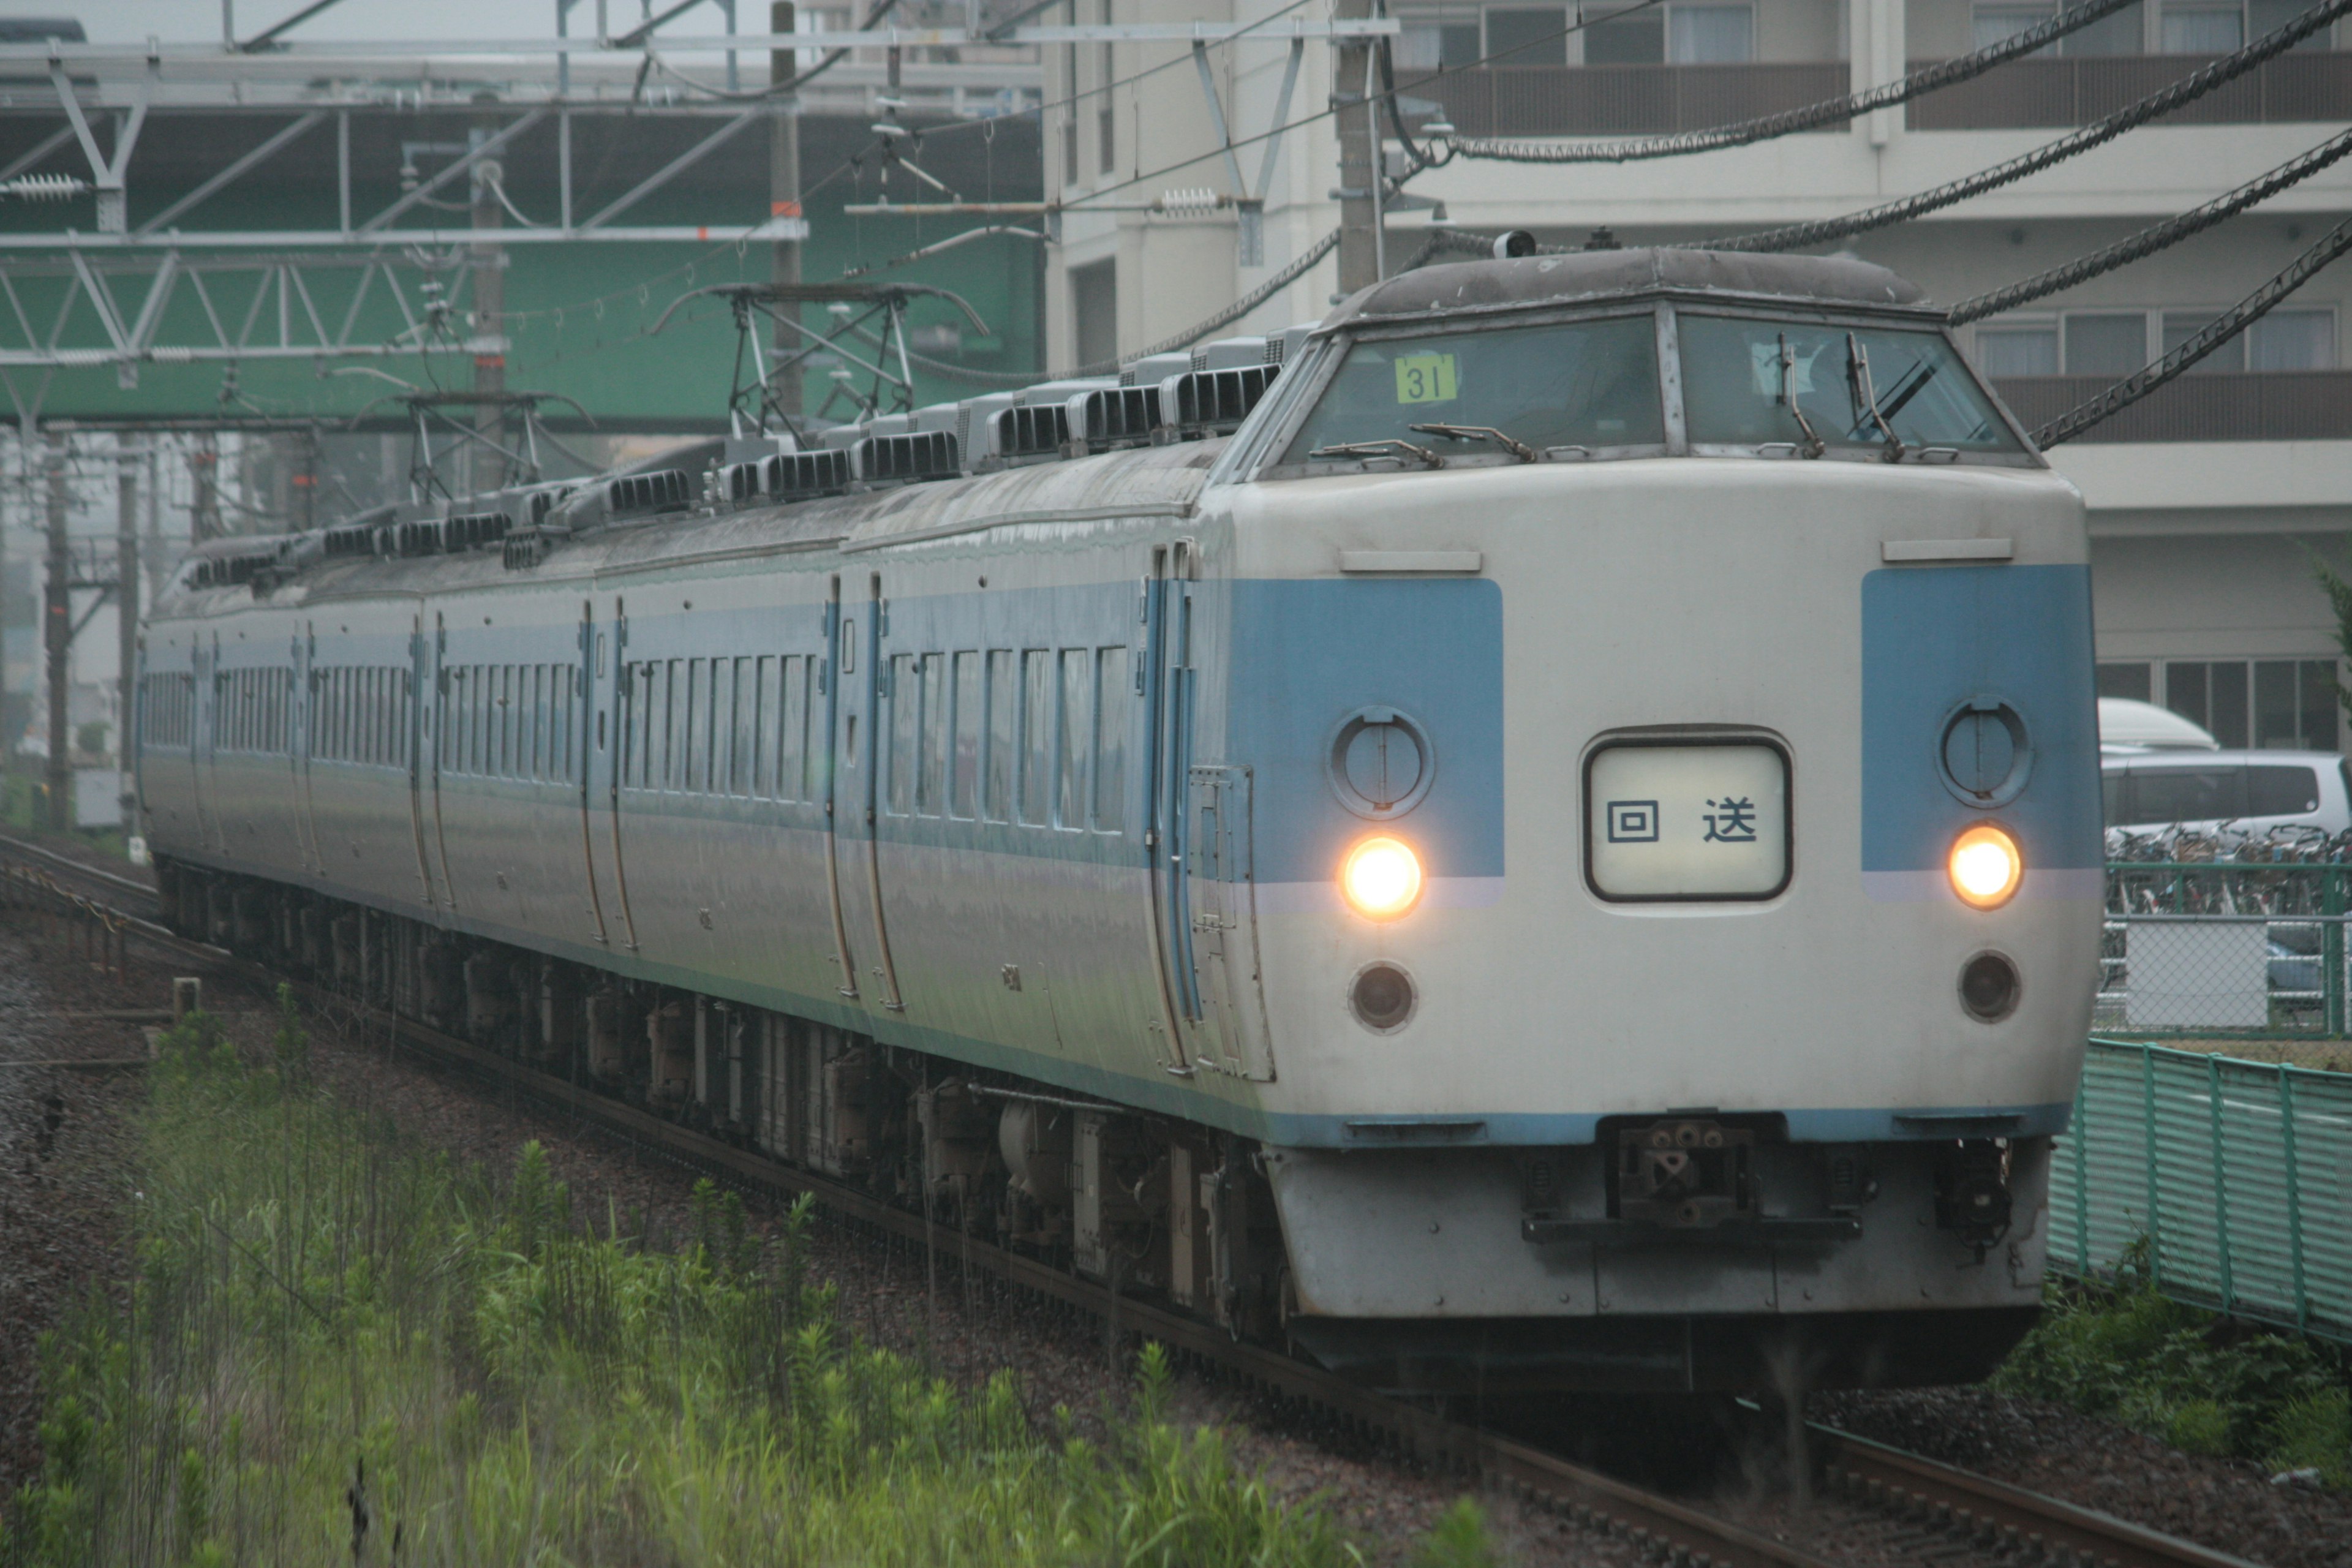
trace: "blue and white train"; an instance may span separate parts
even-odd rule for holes
[[[628,473],[363,517],[312,535],[206,545],[144,628],[140,804],[174,920],[522,1058],[1399,1389],[1712,1389],[1963,1380],[1984,1373],[2033,1319],[2043,1273],[2046,1163],[2071,1104],[2099,954],[2100,825],[2085,517],[1912,287],[1862,262],[1633,249],[1425,268],[1360,293],[1315,327],[788,440],[708,442]]]

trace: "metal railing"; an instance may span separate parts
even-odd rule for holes
[[[1922,131],[2063,127],[2084,124],[2126,107],[2220,57],[2169,55],[2041,58],[2012,61],[1984,75],[1922,97],[1908,105],[1908,126]],[[2168,125],[2339,121],[2352,117],[2352,52],[2292,52],[2270,61],[2159,121]],[[1915,71],[1936,62],[1912,61]]]
[[[2085,443],[2211,441],[2312,440],[2352,437],[2352,371],[2190,373],[2173,381],[2076,438]],[[2000,377],[1993,383],[1998,393],[2029,430],[2039,427],[2104,392],[2114,379],[2105,375]]]
[[[2109,1268],[2145,1238],[2152,1284],[2168,1297],[2338,1340],[2352,1340],[2352,1075],[2243,1061],[2154,1046],[2094,1038],[2086,1057],[2072,1123],[2053,1150],[2048,1250],[2052,1268],[2081,1278]]]

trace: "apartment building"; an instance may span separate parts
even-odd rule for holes
[[[2345,747],[2331,678],[2342,668],[2312,553],[2346,563],[2352,549],[2352,369],[2347,369],[2347,259],[2180,380],[2051,454],[2091,504],[2100,669],[2104,689],[2171,705],[2233,744]],[[1338,225],[1339,149],[1328,115],[1264,141],[1264,132],[1322,110],[1336,88],[1332,46],[1282,36],[1290,19],[1328,17],[1328,0],[1289,9],[1276,0],[1074,0],[1041,20],[1259,22],[1255,31],[1189,59],[1182,43],[1056,45],[1045,50],[1049,106],[1045,135],[1047,195],[1066,206],[1045,286],[1049,360],[1058,366],[1134,351],[1175,332],[1272,277]],[[1478,232],[1523,226],[1550,243],[1581,244],[1599,227],[1627,244],[1701,239],[1860,210],[2000,163],[2122,108],[2300,14],[2300,0],[2142,0],[2042,51],[1899,108],[1744,148],[1648,163],[1560,165],[1460,159],[1412,177],[1387,216],[1386,265],[1407,265],[1434,220]],[[2052,16],[2050,0],[1672,0],[1641,7],[1393,0],[1397,80],[1408,125],[1449,122],[1460,136],[1562,142],[1696,130],[1837,97],[1985,46]],[[1955,303],[2069,260],[2226,192],[2339,132],[2352,118],[2352,23],[2346,23],[2161,120],[2011,186],[1842,245]],[[2055,416],[2178,344],[2352,213],[2352,160],[2187,243],[2035,304],[1962,329],[1959,336],[2029,427]],[[1329,257],[1230,331],[1257,330],[1321,315],[1338,284]],[[1296,47],[1297,79],[1277,116]]]

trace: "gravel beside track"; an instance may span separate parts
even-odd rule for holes
[[[1981,1387],[1822,1395],[1811,1411],[1817,1419],[1855,1433],[2276,1568],[2352,1568],[2352,1498],[2292,1485],[2272,1486],[2266,1471],[2248,1462],[2189,1455],[2147,1436],[2055,1404],[1998,1394]]]

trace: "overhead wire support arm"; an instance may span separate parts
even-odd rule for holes
[[[250,54],[265,52],[282,47],[277,41],[286,33],[341,2],[341,0],[313,0],[310,4],[254,37],[235,45],[236,52]]]

